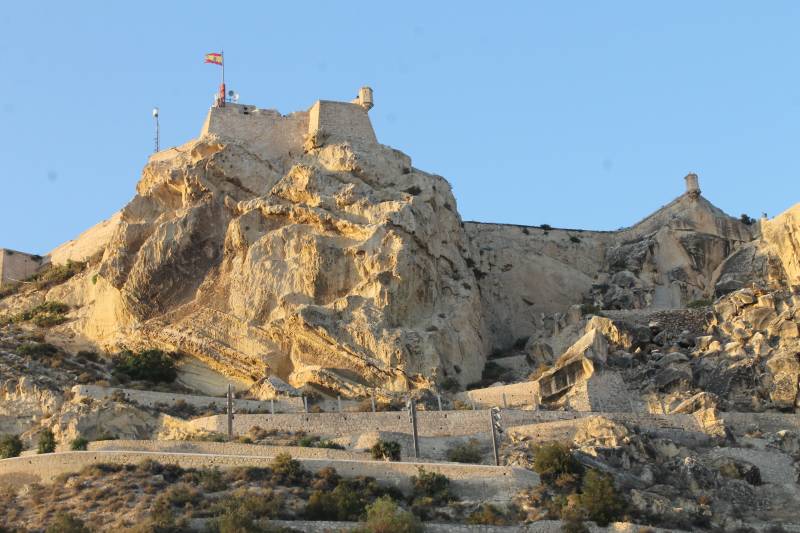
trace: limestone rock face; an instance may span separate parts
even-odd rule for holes
[[[771,220],[762,221],[762,233],[766,251],[771,254],[779,260],[788,283],[793,286],[800,285],[800,203]]]
[[[103,345],[158,345],[192,354],[223,373],[256,381],[272,374],[297,387],[307,382],[349,394],[375,386],[401,390],[449,376],[464,383],[479,379],[488,348],[483,340],[479,290],[473,271],[467,264],[468,245],[449,184],[442,178],[412,168],[410,158],[395,150],[373,143],[324,144],[276,161],[264,160],[234,140],[205,135],[193,142],[154,156],[145,168],[134,199],[124,208],[100,265],[96,300],[83,325],[83,333]]]

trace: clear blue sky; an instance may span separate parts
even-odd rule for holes
[[[0,246],[43,253],[117,211],[134,195],[134,188],[153,143],[151,107],[161,108],[162,146],[178,145],[197,135],[219,79],[218,67],[202,64],[203,53],[225,48],[227,80],[246,103],[287,112],[306,109],[317,99],[350,99],[363,83],[374,87],[376,106],[370,113],[380,141],[409,153],[416,167],[445,176],[452,183],[463,219],[610,230],[630,224],[682,193],[684,174],[697,171],[705,195],[730,214],[773,215],[800,201],[800,151],[800,3],[723,1],[623,2],[580,2],[133,2],[4,2],[0,14],[0,49],[3,59],[0,80]]]

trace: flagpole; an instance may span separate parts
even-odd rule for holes
[[[222,69],[222,82],[223,88],[225,85],[225,77],[224,54],[224,50],[221,50]]]

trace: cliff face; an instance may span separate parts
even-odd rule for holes
[[[584,304],[601,309],[642,309],[683,307],[692,301],[713,297],[720,266],[730,255],[754,240],[758,232],[757,225],[747,225],[727,215],[698,194],[686,193],[631,227],[612,232],[603,232],[475,223],[465,223],[482,297],[482,307],[490,341],[494,349],[508,348],[541,327],[543,315],[566,312],[573,305]]]
[[[237,141],[206,135],[177,149],[157,155],[145,168],[134,199],[122,210],[120,223],[107,245],[96,280],[97,297],[84,322],[84,333],[101,344],[159,345],[193,354],[221,372],[257,380],[273,373],[297,386],[309,382],[347,394],[357,394],[374,385],[398,390],[451,376],[464,383],[479,379],[487,349],[483,340],[478,287],[472,269],[467,266],[468,245],[449,184],[442,178],[413,169],[409,158],[397,151],[372,143],[331,143],[308,147],[304,153],[287,155],[279,161],[264,160]]]

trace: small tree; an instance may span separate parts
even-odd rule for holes
[[[0,438],[0,459],[10,458],[19,456],[23,448],[23,445],[18,435],[8,435]]]
[[[579,474],[581,471],[581,464],[573,457],[569,447],[565,444],[557,442],[552,442],[534,447],[534,460],[533,469],[545,480],[553,480],[562,474]]]
[[[387,495],[378,499],[372,504],[367,507],[366,531],[370,533],[421,533],[424,529],[418,518],[412,513],[401,508]]]
[[[610,476],[590,469],[584,478],[580,500],[580,504],[586,511],[589,519],[594,521],[603,528],[611,522],[621,517],[625,508],[624,501],[618,493]]]
[[[71,450],[76,451],[83,451],[87,450],[89,441],[83,437],[77,437],[71,441],[70,446]]]
[[[279,453],[273,460],[270,466],[274,474],[275,474],[282,478],[284,482],[293,483],[300,482],[306,476],[307,472],[299,461],[293,459],[289,453]]]
[[[395,441],[386,441],[379,439],[370,449],[372,458],[376,460],[397,461],[401,461],[401,447],[399,443]]]
[[[56,442],[55,437],[52,431],[48,427],[40,433],[38,441],[38,454],[53,453],[56,447]]]
[[[450,481],[448,477],[441,473],[426,471],[423,467],[419,467],[417,475],[411,477],[412,487],[412,495],[414,499],[421,498],[430,498],[432,504],[436,505],[445,504],[455,499],[450,490]]]

